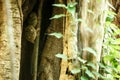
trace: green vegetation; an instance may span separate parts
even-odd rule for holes
[[[111,80],[120,79],[120,53],[119,51],[120,47],[119,43],[120,45],[120,39],[116,36],[119,36],[120,32],[120,29],[111,22],[113,21],[116,14],[112,11],[106,11],[105,14],[107,15],[105,24],[104,29],[105,30],[103,44],[101,59],[101,61],[97,63],[93,63],[83,59],[79,56],[78,57],[79,62],[83,65],[79,68],[78,68],[71,70],[72,75],[73,74],[77,74],[82,72],[80,71],[84,71],[85,73],[88,77],[84,76],[80,76],[79,80],[89,80],[88,76],[89,77],[93,79],[97,78],[96,77],[96,76],[101,79],[104,80]],[[63,4],[53,4],[53,6],[63,8],[67,10],[71,15],[69,16],[74,16],[76,8],[74,7],[78,4],[75,2],[73,3],[68,3],[68,5],[67,6]],[[84,50],[90,53],[96,57],[97,57],[96,53],[97,54],[95,50],[89,47],[85,48],[81,50]],[[69,58],[67,56],[60,53],[59,52],[56,56],[56,57],[61,58],[65,60],[69,60]],[[59,18],[67,16],[64,14],[59,14],[57,15],[56,15],[49,19],[57,19]],[[58,38],[61,38],[62,36],[62,34],[60,33],[52,33],[48,35],[53,35]],[[93,71],[89,70],[90,66],[92,69],[96,69],[96,65],[97,64],[99,65],[99,72],[95,71]],[[80,18],[78,19],[74,19],[80,22],[84,21]],[[92,11],[93,10],[88,10],[88,12],[94,14]]]

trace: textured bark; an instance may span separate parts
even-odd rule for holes
[[[31,66],[33,67],[34,65],[35,64],[31,65],[32,63],[32,59],[35,54],[33,54],[34,44],[31,43],[26,40],[25,34],[25,30],[27,22],[29,19],[28,18],[29,14],[33,12],[37,13],[38,7],[39,1],[37,5],[36,2],[38,0],[22,0],[22,8],[21,6],[23,14],[23,19],[22,34],[22,42],[21,45],[22,45],[21,49],[22,47],[21,52],[21,58],[20,73],[20,80],[32,80],[34,75],[33,76],[33,72],[31,72],[35,70],[31,70]],[[37,8],[35,8],[36,6]],[[37,74],[36,72],[35,74]]]
[[[112,0],[111,3],[112,3],[114,8],[116,9],[114,10],[113,11],[117,14],[113,23],[115,23],[120,29],[120,0]]]
[[[78,62],[78,58],[77,60],[79,54],[78,49],[78,44],[77,46],[78,42],[78,38],[77,40],[78,36],[77,38],[78,34],[78,22],[76,21],[77,17],[77,14],[76,13],[72,14],[68,12],[66,14],[66,20],[63,22],[66,22],[64,27],[65,31],[64,29],[63,45],[63,54],[67,56],[69,60],[62,60],[61,65],[61,71],[59,80],[76,80],[76,73],[75,75],[70,72],[74,69],[76,69],[80,68],[80,63]],[[70,2],[69,0],[66,2],[70,3]],[[72,1],[75,2],[75,0]]]
[[[0,66],[0,80],[19,80],[19,76],[20,62],[21,45],[21,23],[22,25],[21,17],[23,16],[20,16],[20,6],[17,1],[18,0],[8,0],[10,1],[4,0],[0,0],[0,10],[1,8],[0,13],[1,13],[0,18],[1,18],[0,23],[1,23],[0,26],[0,61],[1,59]]]
[[[75,19],[72,19],[68,16],[66,20],[66,24],[67,24],[65,28],[65,32],[64,39],[65,40],[64,45],[64,49],[63,53],[68,56],[68,58],[72,59],[71,58],[71,57],[77,59],[78,55],[80,55],[73,51],[76,51],[79,53],[79,52],[81,52],[81,51],[77,51],[78,48],[79,47],[77,46],[75,46],[77,42],[78,38],[77,37],[80,36],[80,41],[82,44],[82,48],[81,50],[85,48],[91,48],[95,50],[97,54],[97,57],[96,57],[92,54],[86,51],[82,51],[83,52],[81,54],[83,59],[84,59],[90,62],[92,62],[98,67],[95,69],[91,69],[93,72],[93,70],[97,71],[99,70],[97,62],[101,61],[100,60],[101,53],[102,47],[103,38],[104,34],[104,26],[106,15],[105,17],[104,11],[107,10],[106,0],[102,0],[99,2],[95,0],[90,0],[92,1],[88,2],[84,0],[82,0],[80,3],[82,4],[78,7],[81,7],[81,10],[79,14],[78,15],[82,14],[81,15],[81,18],[85,21],[81,22],[79,30],[81,32],[76,37],[76,39],[72,35],[70,28],[73,30],[70,24],[71,24],[70,22],[76,23],[76,27],[77,26],[77,22],[72,21]],[[71,70],[71,66],[70,66],[71,64],[74,68],[74,64],[72,64],[76,62],[69,63],[71,62],[69,61],[70,62],[62,60],[61,71],[61,76],[60,80],[71,80],[69,79],[75,80],[75,75],[74,77],[72,73],[71,77],[69,73],[68,74],[65,72],[70,72]],[[93,13],[89,13],[88,10],[89,9],[93,11]],[[81,64],[77,63],[77,67],[78,66]],[[69,4],[69,0],[67,1]],[[72,31],[75,33],[77,32]],[[74,48],[76,47],[77,47],[77,48]],[[82,75],[84,75],[83,73]],[[97,80],[97,78],[95,79]],[[98,7],[95,7],[96,6]],[[77,20],[77,17],[76,18]],[[75,29],[75,26],[74,27]]]
[[[95,64],[96,65],[96,69],[91,69],[91,71],[97,71],[98,73],[99,68],[98,63],[100,60],[102,48],[102,44],[104,35],[104,25],[106,17],[104,11],[108,9],[108,6],[106,4],[107,0],[101,0],[100,2],[95,0],[91,0],[89,3],[83,0],[82,2],[81,15],[82,19],[86,22],[85,23],[83,22],[81,23],[80,28],[81,39],[83,47],[83,49],[88,47],[94,49],[96,52],[97,53],[96,56],[92,54],[87,51],[83,51],[82,56],[82,58],[88,61],[89,62],[91,62]],[[89,13],[87,10],[89,9],[93,11],[93,13]],[[82,75],[84,75],[83,73]],[[95,79],[97,80],[97,78]]]
[[[106,16],[105,16],[104,12],[107,8],[106,4],[106,0],[102,0],[99,2],[95,0],[91,0],[89,3],[83,0],[82,2],[81,15],[82,18],[85,22],[86,23],[82,22],[80,28],[81,39],[83,47],[83,49],[89,47],[95,50],[97,54],[96,54],[97,56],[96,57],[92,54],[86,51],[83,51],[82,56],[82,58],[90,62],[92,62],[96,65],[96,69],[90,69],[93,71],[98,71],[99,69],[99,67],[97,63],[98,62],[100,61],[101,52],[102,48],[102,45],[104,33],[104,25]],[[93,11],[93,13],[89,13],[87,10],[89,9]],[[90,31],[91,29],[93,31]],[[89,28],[90,30],[88,30]],[[82,75],[84,75],[83,73]],[[95,79],[97,80],[97,78]]]
[[[55,37],[51,36],[47,36],[45,45],[43,51],[41,55],[41,60],[39,64],[40,64],[39,66],[39,70],[38,75],[39,73],[38,80],[58,80],[59,78],[60,65],[60,61],[56,56],[55,58],[55,54],[60,53],[62,53],[62,39],[58,39]],[[61,32],[62,34],[63,28],[63,23],[62,19],[63,21],[62,17],[61,19],[52,20],[48,28],[47,32],[44,32],[48,34],[54,32]],[[61,14],[63,11],[62,9],[54,8],[53,11],[53,15],[57,14]],[[58,3],[57,0],[54,2]],[[45,22],[42,23],[45,24]]]

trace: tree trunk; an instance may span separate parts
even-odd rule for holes
[[[0,61],[1,59],[0,66],[0,80],[19,80],[20,63],[21,43],[21,31],[22,19],[22,15],[20,11],[20,7],[21,7],[19,4],[20,0],[19,2],[16,2],[16,0],[0,0],[0,10],[1,8],[0,12],[1,14],[0,19],[1,17],[0,24],[1,22],[0,29]]]
[[[53,10],[53,14],[62,14],[62,12],[64,13],[67,15],[66,18],[67,19],[63,18],[63,21],[66,23],[61,23],[63,22],[58,20],[62,20],[62,18],[60,19],[51,21],[51,25],[48,28],[49,33],[54,32],[60,32],[64,35],[63,40],[63,42],[62,42],[53,37],[52,39],[51,36],[48,36],[47,39],[45,46],[41,55],[41,59],[39,69],[39,75],[41,76],[37,77],[41,80],[45,80],[46,79],[50,80],[54,80],[58,79],[59,76],[52,73],[54,73],[59,74],[59,72],[55,72],[57,66],[58,70],[57,68],[58,71],[60,70],[60,79],[58,80],[73,80],[77,79],[76,74],[75,75],[71,73],[71,70],[77,67],[77,69],[80,65],[80,63],[77,58],[81,56],[84,59],[89,61],[87,62],[92,62],[96,65],[97,69],[91,69],[91,71],[97,71],[99,70],[97,62],[101,61],[100,60],[101,53],[102,47],[103,38],[104,34],[104,29],[105,17],[104,12],[106,8],[107,10],[106,1],[104,0],[99,1],[101,2],[95,1],[94,0],[89,2],[85,1],[82,1],[79,3],[81,8],[81,11],[78,10],[80,9],[77,9],[79,13],[75,13],[74,15],[70,14],[68,13],[70,12],[65,13],[66,11],[61,11],[60,7],[59,9],[60,13],[55,7]],[[59,63],[59,60],[53,56],[57,53],[60,53],[58,52],[65,54],[68,58],[72,60],[73,61],[66,61],[62,60],[61,65],[61,71],[58,67]],[[92,48],[97,53],[96,56],[92,54],[87,51],[83,51],[84,48]],[[81,22],[80,26],[76,21],[79,17],[77,17],[77,14],[82,16],[79,18],[81,18],[86,22]],[[79,50],[83,50],[78,52],[78,51],[79,48],[77,44],[82,43],[82,48]],[[58,44],[62,44],[63,43],[63,47],[59,48],[60,45]],[[92,13],[88,12],[89,9],[93,10],[92,11]],[[70,2],[69,0],[65,3],[69,4]],[[85,73],[84,73],[80,76],[85,76]],[[55,3],[58,3],[56,0]],[[93,7],[93,6],[97,6],[98,7]],[[63,33],[62,29],[64,29]],[[79,40],[79,36],[80,36],[80,40]],[[105,7],[105,9],[104,9],[103,7]],[[73,64],[76,63],[76,65]],[[60,27],[57,26],[59,25]],[[63,48],[63,53],[62,51]],[[81,52],[83,53],[78,53]],[[62,26],[63,24],[63,28]],[[79,42],[77,41],[81,41]],[[97,80],[97,78],[95,79]],[[81,30],[78,30],[79,29]],[[53,65],[54,64],[56,65]]]
[[[99,70],[98,62],[100,61],[104,31],[104,25],[106,16],[104,13],[105,10],[108,10],[107,0],[51,0],[19,0],[0,0],[0,14],[1,12],[0,19],[0,61],[1,59],[0,66],[0,80],[19,80],[19,74],[20,76],[20,80],[77,80],[81,77],[83,76],[89,78],[89,80],[94,80],[86,74],[86,71],[81,69],[82,67],[87,65],[87,63],[91,62],[95,64],[96,68],[96,69],[87,66],[88,70],[92,72],[98,72]],[[37,15],[37,25],[35,28],[39,29],[37,35],[36,39],[34,43],[27,41],[25,34],[26,34],[25,30],[28,24],[29,19],[29,15],[34,11]],[[72,13],[68,10],[64,8],[58,8],[54,6],[51,5],[54,4],[60,4],[58,3],[65,4],[68,8],[68,5],[72,2],[77,2],[78,4],[73,6],[73,8],[76,8],[75,12],[73,11]],[[117,17],[115,23],[119,25],[119,0],[115,1],[116,0],[113,0],[113,5],[114,5],[116,9]],[[63,34],[63,37],[59,39],[53,36],[48,35],[55,32],[59,32]],[[50,18],[57,14],[65,14],[66,16],[58,19],[50,20]],[[57,58],[57,57],[54,56],[59,53],[66,55],[67,59],[67,60]],[[81,70],[82,71],[75,74],[71,72],[73,69]],[[86,63],[82,63],[79,59],[79,58],[83,59],[87,61]],[[91,53],[88,49],[88,48],[93,50],[96,54]],[[82,21],[80,22],[76,21],[80,18]],[[98,80],[97,76],[95,76],[95,80]],[[20,63],[20,55],[21,57],[21,66]],[[22,44],[21,41],[21,34],[22,36]],[[22,50],[21,47],[21,43],[22,45]],[[23,17],[22,15],[23,12]]]
[[[62,46],[63,48],[62,43],[62,39],[58,39],[52,36],[46,35],[45,38],[46,36],[45,40],[45,44],[42,52],[40,55],[41,59],[40,58],[39,69],[38,75],[39,73],[38,80],[58,80],[60,71],[60,60],[54,56],[58,53],[62,53]],[[55,20],[52,20],[50,23],[50,25],[47,25],[45,21],[42,22],[42,25],[43,27],[46,26],[48,27],[47,31],[44,33],[49,34],[54,32],[58,32],[62,33],[63,29],[63,24],[62,26],[63,22],[63,18]],[[53,12],[47,12],[48,13],[52,13],[52,15],[59,14],[61,14],[63,11],[63,9],[53,8]],[[44,8],[43,12],[45,9],[45,14],[44,12],[43,16],[47,15],[45,16],[49,15],[47,14],[46,13],[46,8],[48,8],[48,6],[47,4],[45,8],[45,6],[42,8]],[[49,3],[49,8],[50,6],[53,7],[51,6],[53,3],[53,1],[50,5]],[[55,3],[59,3],[57,2],[59,1],[55,0]],[[48,18],[49,19],[51,16],[48,17]],[[44,16],[43,19],[44,21]],[[48,11],[50,11],[49,9]]]

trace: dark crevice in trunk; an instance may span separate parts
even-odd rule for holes
[[[29,9],[23,13],[24,15],[24,21],[23,28],[22,37],[21,52],[21,59],[20,74],[20,80],[30,80],[32,79],[31,70],[31,59],[33,50],[34,44],[31,43],[26,40],[24,35],[25,33],[25,29],[27,21],[27,17],[32,11],[37,12],[39,4],[38,0],[34,0],[36,1],[32,3],[34,3],[34,6],[30,4],[29,1],[30,0],[25,0],[28,1],[28,3],[23,3],[25,4],[21,7],[24,9],[24,7],[28,6]],[[47,34],[46,36],[46,31],[48,27],[50,24],[50,19],[49,19],[52,15],[53,8],[52,4],[54,3],[54,0],[50,1],[52,0],[47,1],[49,0],[44,0],[43,2],[42,13],[41,19],[42,17],[41,25],[40,38],[39,53],[39,60],[37,61],[40,61],[40,57],[42,56],[40,56],[44,47],[44,45],[46,40]],[[35,2],[37,1],[38,3]],[[31,5],[31,7],[29,6]]]
[[[47,33],[46,33],[48,26],[49,26],[51,21],[50,21],[50,18],[52,17],[53,7],[52,4],[54,3],[54,0],[53,1],[44,0],[44,3],[43,3],[43,8],[42,8],[42,21],[41,21],[41,31],[40,31],[39,60],[38,61],[40,61],[40,58],[47,38]],[[39,62],[38,62],[39,63]],[[39,65],[39,64],[38,65]]]

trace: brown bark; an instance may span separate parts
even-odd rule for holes
[[[53,12],[51,11],[53,10],[48,11],[51,6],[53,4],[54,0],[50,1],[52,0],[44,0],[42,5],[43,5],[42,10],[40,10],[42,14],[41,18],[41,28],[40,37],[39,52],[36,52],[39,54],[37,58],[38,58],[38,60],[37,64],[39,65],[38,68],[38,72],[36,71],[32,73],[31,72],[31,67],[32,67],[31,63],[31,59],[35,58],[31,55],[35,55],[33,53],[33,46],[36,44],[32,44],[28,42],[27,42],[24,36],[24,30],[25,26],[23,28],[22,54],[21,71],[21,80],[31,80],[34,73],[35,75],[33,76],[37,77],[38,80],[58,80],[59,78],[59,76],[64,76],[60,79],[63,80],[69,80],[69,78],[75,79],[76,77],[77,76],[70,73],[69,73],[71,69],[69,65],[70,64],[72,64],[72,62],[62,60],[61,67],[60,64],[60,59],[56,58],[54,54],[61,53],[65,54],[69,57],[73,57],[72,56],[71,54],[75,53],[76,54],[78,53],[74,52],[73,48],[76,49],[75,47],[77,46],[77,50],[79,48],[77,45],[76,38],[78,41],[80,36],[80,40],[82,48],[79,49],[81,50],[87,47],[93,48],[97,53],[97,58],[93,55],[86,51],[83,51],[80,55],[82,54],[82,58],[90,61],[95,63],[97,66],[98,67],[97,62],[98,61],[100,61],[101,51],[103,38],[104,30],[103,26],[105,21],[105,18],[103,14],[104,10],[103,10],[105,5],[106,7],[105,1],[107,0],[101,0],[101,2],[97,2],[96,0],[91,0],[88,4],[85,0],[81,0],[79,4],[80,4],[81,11],[78,10],[80,9],[77,9],[79,13],[78,13],[85,22],[86,23],[82,22],[79,26],[76,21],[75,23],[77,23],[73,26],[80,29],[79,32],[78,36],[75,36],[75,39],[71,39],[70,37],[71,35],[70,31],[71,21],[74,22],[72,18],[68,16],[66,18],[62,18],[49,21],[50,16],[51,17],[50,13],[53,13],[52,15],[60,14],[65,13],[65,9],[64,11],[63,9],[54,7]],[[34,0],[25,0],[25,1],[23,4],[24,23],[25,24],[25,21],[28,20],[27,17],[29,14],[30,13],[36,9],[36,4],[37,5],[41,5],[37,3],[35,4]],[[59,32],[64,33],[64,37],[62,39],[58,39],[52,36],[46,35],[47,34],[51,33],[53,32]],[[58,1],[56,0],[55,1],[55,3],[66,3],[70,1],[68,0],[64,2],[61,0]],[[90,13],[86,10],[90,9],[92,10],[94,14]],[[89,30],[85,27],[89,27],[92,31]],[[33,4],[29,4],[31,3],[28,1],[33,1]],[[96,71],[98,71],[98,68],[95,70]],[[36,68],[37,70],[37,67],[34,67],[34,69]],[[68,12],[67,15],[69,15]],[[70,43],[73,42],[73,44]],[[48,3],[53,3],[51,4]],[[73,1],[75,0],[71,0]]]
[[[95,64],[96,65],[96,69],[91,69],[91,71],[97,71],[98,73],[99,68],[98,63],[100,60],[101,53],[102,47],[103,38],[104,34],[104,26],[106,15],[105,17],[104,11],[108,9],[107,8],[106,1],[108,0],[101,0],[100,2],[95,0],[91,0],[89,3],[85,1],[82,1],[82,5],[81,18],[86,22],[82,22],[80,28],[80,32],[81,30],[80,34],[83,47],[83,49],[87,47],[94,49],[96,52],[96,56],[92,54],[87,51],[83,51],[82,56],[82,58],[88,60],[86,61],[91,62]],[[87,10],[89,9],[92,10],[93,13],[89,13]],[[97,78],[95,79],[97,80]],[[91,30],[88,30],[89,29]]]
[[[82,58],[88,61],[89,62],[93,62],[96,66],[97,68],[95,69],[90,70],[93,71],[98,71],[99,68],[98,67],[97,61],[98,63],[100,60],[101,53],[102,47],[103,38],[104,34],[104,28],[105,18],[105,14],[102,13],[107,9],[106,2],[105,0],[101,0],[101,2],[100,2],[93,0],[88,3],[88,2],[83,0],[82,2],[81,0],[81,18],[83,19],[83,23],[82,21],[80,26],[79,30],[80,28],[80,33],[76,36],[76,40],[72,35],[74,33],[75,35],[75,33],[73,30],[73,33],[70,33],[72,32],[70,31],[75,29],[72,29],[70,21],[71,22],[76,23],[76,27],[75,25],[74,28],[77,27],[77,22],[73,22],[75,21],[73,17],[73,19],[69,17],[70,15],[67,17],[66,22],[67,26],[66,24],[65,30],[64,41],[65,39],[64,45],[64,49],[63,53],[68,56],[68,58],[72,59],[71,58],[71,56],[73,59],[75,55],[76,56],[75,59],[77,59],[77,57],[81,57],[77,55],[81,55],[79,54],[74,54],[77,52],[74,52],[75,50],[79,53],[77,50],[78,48],[78,46],[77,46],[77,49],[75,49],[76,46],[73,46],[78,44],[75,44],[75,42],[79,39],[77,38],[79,35],[81,40],[82,46],[83,48],[81,49],[87,48],[91,48],[95,50],[97,54],[96,54],[97,56],[96,57],[92,54],[87,51],[83,51],[81,54],[82,54]],[[71,64],[73,69],[74,65],[75,64],[72,64],[76,62],[71,62],[71,63],[67,61],[62,60],[61,71],[61,75],[60,80],[67,80],[71,79],[74,80],[76,79],[75,76],[68,74],[66,74],[66,71],[69,72],[71,71],[71,66],[70,66]],[[93,11],[93,13],[89,13],[88,11],[89,9]],[[80,65],[78,61],[77,66],[79,66]],[[104,7],[105,9],[103,9],[103,5]],[[68,4],[69,2],[69,0],[68,0]],[[75,17],[76,19],[78,18],[76,17]],[[88,29],[89,27],[89,31]],[[70,55],[72,54],[72,56]],[[83,73],[82,75],[84,75]],[[95,79],[97,80],[97,78]],[[96,6],[98,7],[95,7]]]
[[[114,10],[113,11],[117,14],[113,23],[115,23],[120,29],[120,0],[115,1],[113,0],[110,2],[112,3],[114,8],[116,9]]]
[[[40,64],[39,66],[39,70],[38,75],[39,73],[38,80],[58,80],[60,71],[60,61],[56,56],[55,58],[55,54],[60,53],[62,53],[62,39],[58,39],[54,37],[50,36],[47,36],[45,45],[43,51],[41,55],[41,60],[39,64]],[[63,28],[63,22],[62,20],[64,19],[60,18],[62,19],[52,20],[48,28],[47,32],[44,32],[48,34],[54,32],[61,32],[62,34]],[[63,10],[62,9],[54,8],[53,11],[53,15],[57,14],[61,14],[62,11],[63,13]],[[58,3],[57,0],[54,2],[57,3]]]
[[[10,1],[4,0],[0,0],[0,10],[1,8],[0,12],[1,14],[0,19],[1,17],[0,24],[1,22],[0,29],[0,61],[1,59],[0,68],[0,80],[18,80],[19,78],[20,61],[21,45],[21,24],[22,20],[21,22],[20,10],[18,6],[21,6],[17,4],[19,3],[15,1],[17,0],[8,0]]]

